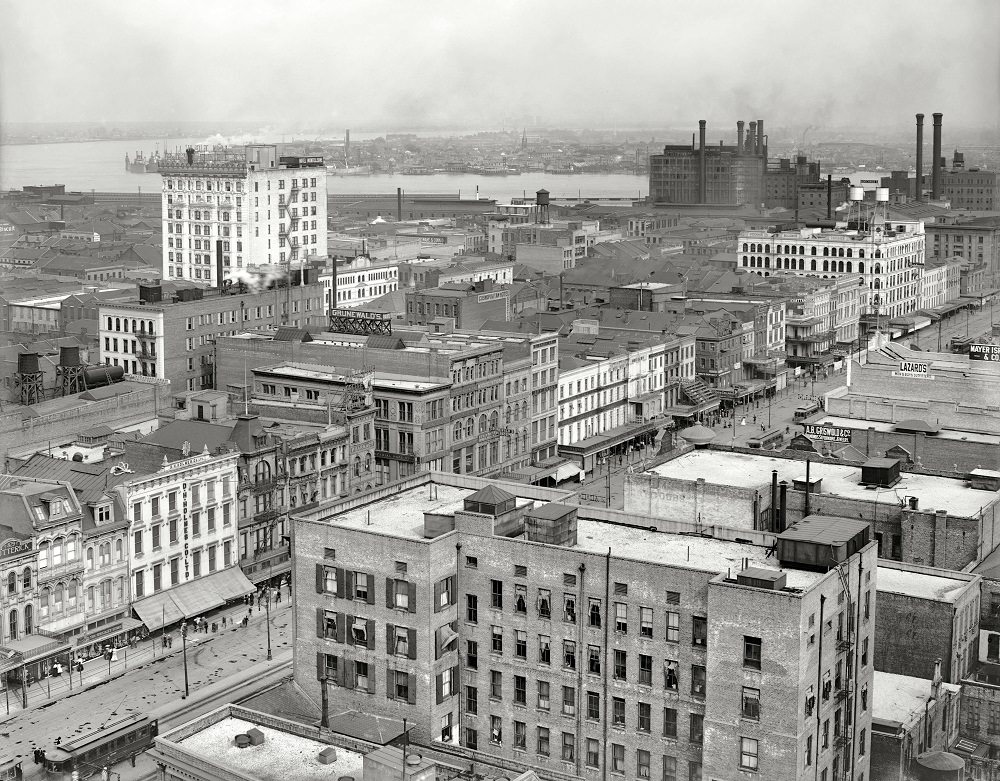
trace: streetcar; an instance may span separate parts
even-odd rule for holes
[[[22,777],[21,761],[16,759],[0,757],[0,781],[19,781]]]
[[[103,767],[113,765],[153,746],[154,740],[158,733],[158,720],[143,714],[131,714],[80,736],[65,740],[45,751],[45,769],[50,774],[69,779],[75,770],[81,780],[100,773]]]
[[[784,432],[780,429],[776,429],[763,433],[761,435],[748,438],[747,443],[747,448],[760,449],[770,449],[781,443],[784,438]]]

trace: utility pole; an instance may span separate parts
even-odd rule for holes
[[[187,621],[183,621],[180,628],[182,637],[182,649],[184,669],[184,679],[185,693],[182,699],[186,699],[189,695],[189,682],[186,649]]]
[[[270,630],[269,607],[271,596],[271,589],[269,585],[264,591],[262,595],[265,601],[266,619],[267,643],[267,661],[272,661],[271,637]]]

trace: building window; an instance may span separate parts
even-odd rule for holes
[[[537,727],[537,754],[544,756],[548,756],[550,752],[549,739],[549,729],[544,727]]]
[[[653,637],[653,608],[641,607],[640,610],[640,634],[642,637],[651,638]]]
[[[741,714],[743,718],[758,721],[760,717],[760,690],[755,688],[743,687],[742,692],[742,709]]]
[[[588,767],[597,768],[599,767],[599,757],[600,753],[599,749],[600,745],[598,739],[588,738],[586,740],[586,755],[585,762]]]
[[[546,681],[537,681],[537,709],[548,711],[550,707],[550,684]]]
[[[526,750],[526,724],[522,722],[516,721],[514,723],[514,749]]]
[[[502,719],[498,716],[490,716],[490,742],[496,745],[502,745]]]
[[[666,660],[664,667],[664,685],[667,690],[677,691],[679,688],[679,666],[677,660]]]
[[[749,738],[741,737],[740,760],[740,768],[742,769],[754,771],[758,770],[758,740]]]
[[[707,640],[707,618],[696,616],[692,618],[692,643],[694,646],[705,647]]]
[[[623,774],[625,773],[625,746],[618,744],[612,744],[612,773]]]
[[[650,753],[646,750],[638,749],[636,754],[637,770],[637,776],[641,779],[648,779],[650,776]]]
[[[615,697],[611,700],[613,705],[612,712],[612,726],[626,727],[625,705],[625,701],[623,698]]]
[[[491,608],[501,610],[503,609],[503,582],[495,579],[491,581]]]
[[[628,629],[627,616],[627,606],[625,603],[617,602],[615,604],[615,631],[622,634],[626,634]]]
[[[674,708],[664,707],[663,712],[663,737],[677,738],[677,710]]]
[[[526,659],[527,651],[527,633],[523,630],[515,630],[515,643],[514,656],[517,658]]]
[[[473,686],[466,686],[466,713],[473,715],[478,715],[478,689]]]
[[[600,697],[599,693],[591,691],[587,691],[587,720],[600,721],[601,716],[600,709]]]
[[[691,713],[689,717],[689,742],[700,745],[703,741],[704,715]]]
[[[478,597],[473,594],[467,594],[466,618],[467,622],[475,624],[478,620]]]
[[[545,635],[539,635],[539,660],[538,658],[539,664],[549,665],[551,661],[551,647],[550,637]]]
[[[744,636],[743,643],[743,666],[749,668],[761,670],[761,639],[756,637]]]
[[[627,676],[627,655],[625,651],[616,649],[614,652],[614,678],[617,680],[626,680]]]
[[[493,670],[490,673],[491,684],[490,682],[490,695],[491,699],[502,700],[502,672]]]
[[[478,668],[478,645],[477,641],[467,640],[467,667],[474,670]]]
[[[514,703],[520,705],[526,705],[526,676],[514,675]]]
[[[663,767],[662,770],[662,781],[678,781],[677,776],[677,761],[676,757],[665,755],[662,758]]]
[[[589,604],[589,626],[596,628],[601,628],[601,603],[599,599],[590,599]]]
[[[666,634],[665,638],[667,642],[675,643],[679,642],[679,613],[667,611],[666,616]]]
[[[691,686],[691,695],[701,698],[705,698],[706,671],[706,667],[699,665],[692,665],[691,670],[692,675]]]
[[[576,657],[576,643],[573,641],[563,640],[563,668],[575,670],[577,666]]]
[[[503,636],[502,627],[495,625],[491,626],[491,652],[498,655],[502,655],[503,651]]]
[[[648,703],[638,702],[638,713],[637,720],[638,730],[642,732],[651,732],[651,705]]]
[[[576,691],[574,687],[570,686],[563,686],[562,711],[563,714],[573,716],[576,712]]]

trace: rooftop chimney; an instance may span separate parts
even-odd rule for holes
[[[942,139],[941,135],[943,114],[938,112],[933,114],[933,141],[932,170],[932,199],[937,200],[940,196],[940,173],[941,147]]]
[[[923,199],[922,185],[923,165],[923,129],[924,113],[916,113],[916,200],[920,203]]]
[[[706,120],[699,120],[699,203],[707,203],[707,170],[706,147]]]
[[[193,147],[188,147],[186,150],[187,163],[190,165],[193,165],[195,151]]]
[[[744,144],[745,127],[745,123],[742,119],[737,122],[737,150],[742,153]]]

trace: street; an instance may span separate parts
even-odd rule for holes
[[[172,652],[164,655],[158,645],[155,659],[149,654],[141,667],[132,668],[86,691],[66,696],[22,713],[12,713],[9,719],[0,724],[0,755],[12,755],[21,757],[26,778],[41,770],[32,763],[32,747],[50,748],[58,736],[64,741],[98,727],[107,720],[132,712],[146,712],[182,698],[184,694],[184,665],[180,638],[175,636]],[[187,657],[189,687],[193,694],[201,687],[221,681],[255,663],[265,660],[268,646],[264,612],[257,610],[246,629],[234,622],[217,634],[189,635]],[[271,646],[273,654],[290,647],[292,614],[287,600],[271,608]],[[242,605],[227,611],[240,618],[247,611]],[[0,702],[0,718],[6,719],[3,708]],[[140,644],[140,649],[151,644],[148,640]],[[51,681],[63,685],[59,677]]]

